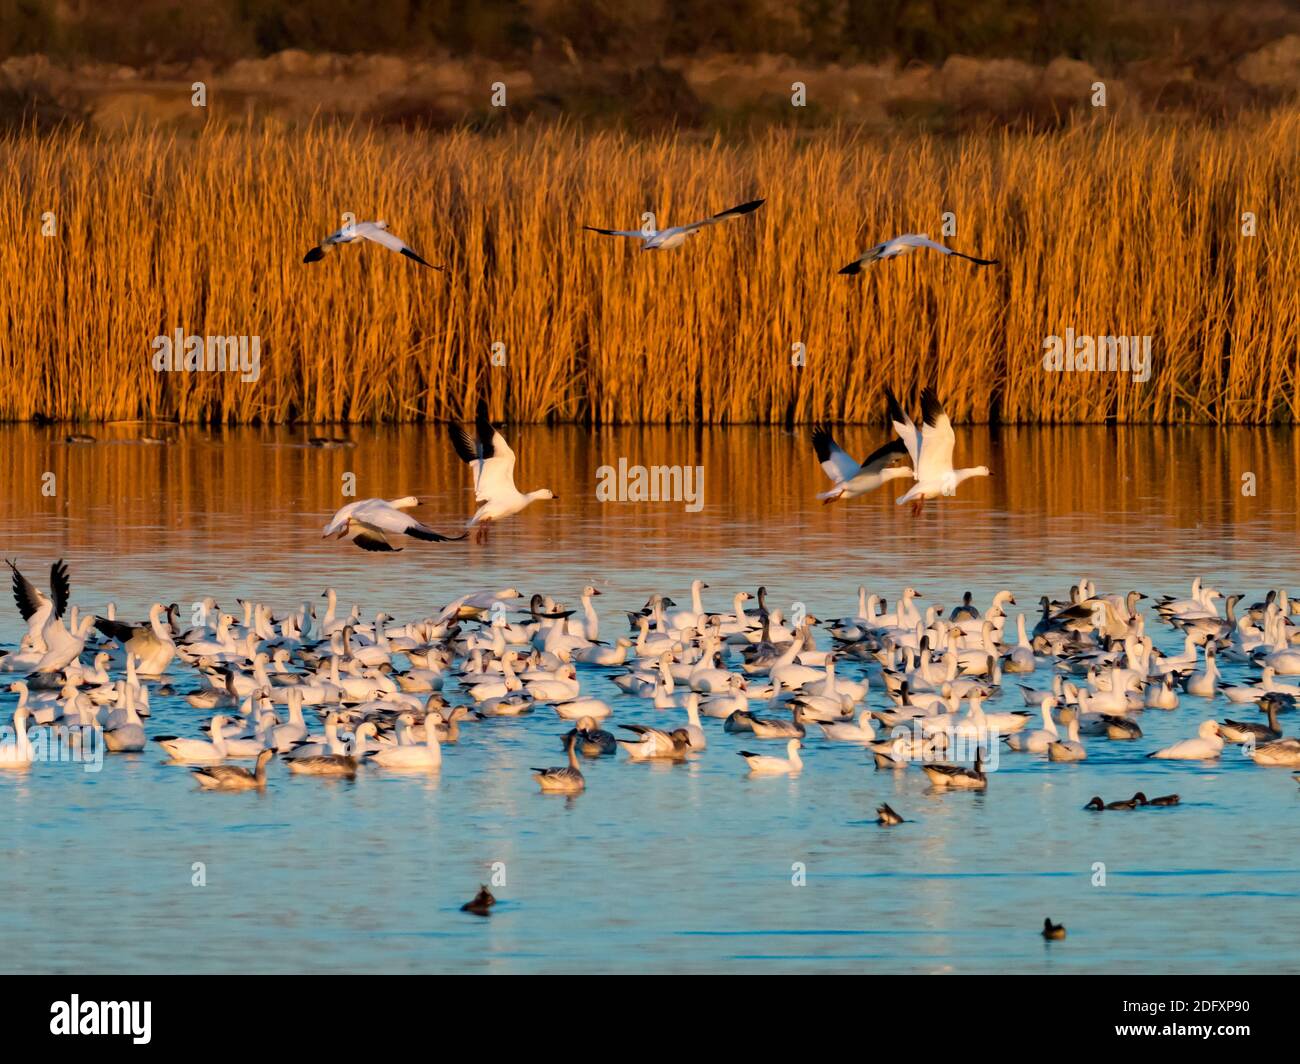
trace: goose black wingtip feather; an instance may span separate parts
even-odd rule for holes
[[[829,426],[822,424],[813,427],[811,437],[818,461],[823,462],[828,460],[835,442]]]
[[[319,245],[309,250],[302,259],[302,263],[311,263],[319,261],[324,258],[324,251]]]
[[[896,397],[890,388],[884,388],[887,406],[887,415],[891,422],[897,422],[904,425],[908,419],[906,415],[903,411]]]
[[[923,419],[926,424],[932,426],[937,424],[938,419],[944,416],[944,410],[933,387],[926,385],[921,394],[921,402]]]
[[[400,253],[404,256],[412,259],[422,265],[431,269],[439,269],[442,267],[436,267],[425,260],[418,254],[408,247],[403,247]]]

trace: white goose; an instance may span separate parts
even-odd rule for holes
[[[1049,695],[1042,700],[1040,705],[1043,723],[1042,729],[1017,732],[1004,736],[1009,748],[1015,751],[1033,753],[1045,753],[1053,743],[1059,741],[1059,733],[1052,712],[1056,705],[1056,697]]]
[[[412,495],[392,500],[374,498],[355,501],[340,508],[323,531],[322,538],[344,539],[367,551],[388,552],[398,551],[403,548],[394,546],[391,537],[402,536],[429,542],[448,542],[465,538],[465,532],[458,536],[449,536],[437,532],[403,511],[420,506],[420,500]]]
[[[439,767],[443,763],[437,728],[425,726],[425,740],[423,744],[396,745],[383,747],[366,755],[368,761],[390,770],[427,770]]]
[[[921,395],[923,424],[919,431],[907,414],[903,412],[892,392],[886,391],[889,414],[895,430],[903,441],[911,458],[916,483],[903,495],[896,500],[898,504],[913,502],[913,515],[919,514],[925,500],[954,495],[959,485],[969,478],[991,476],[987,466],[954,469],[952,461],[955,437],[950,421],[932,388],[926,386]]]
[[[852,275],[860,272],[864,266],[876,261],[897,257],[911,252],[917,249],[928,249],[937,251],[946,256],[954,256],[965,259],[978,266],[995,265],[999,260],[978,258],[957,251],[929,239],[927,234],[903,234],[874,246],[837,272]]]
[[[503,436],[490,422],[486,398],[478,402],[474,437],[470,436],[461,425],[451,424],[449,429],[452,442],[458,456],[472,468],[474,476],[475,501],[481,504],[467,525],[476,531],[476,540],[485,541],[488,525],[520,512],[535,501],[556,499],[551,490],[544,488],[522,494],[516,487],[514,477],[516,457]]]
[[[27,732],[26,724],[31,712],[25,705],[20,704],[13,714],[13,739],[0,744],[0,769],[26,769],[34,759],[34,749]]]
[[[859,464],[839,446],[827,425],[813,428],[812,440],[818,461],[833,485],[831,489],[817,494],[817,498],[828,504],[838,500],[857,497],[874,490],[890,480],[911,476],[907,449],[902,439],[894,439],[878,447]]]
[[[745,759],[751,775],[779,775],[800,773],[804,766],[799,754],[801,743],[799,739],[791,739],[787,744],[787,758],[782,758],[770,755],[762,755],[746,751],[739,751],[739,756]]]
[[[680,246],[692,234],[706,227],[751,213],[759,208],[765,201],[760,198],[730,208],[700,221],[659,230],[648,227],[644,229],[624,231],[585,226],[585,230],[606,235],[640,239],[642,243],[641,251],[669,250]]]
[[[206,740],[171,736],[158,736],[153,739],[167,752],[172,761],[190,764],[217,764],[225,759],[225,742],[222,731],[226,718],[220,714],[212,718],[209,728],[210,740]]]
[[[388,222],[380,220],[373,222],[351,222],[328,236],[306,253],[302,261],[306,263],[313,263],[320,260],[337,246],[364,239],[374,242],[432,269],[441,270],[442,266],[434,266],[425,260],[394,234],[388,231]]]
[[[1224,740],[1219,734],[1217,722],[1208,718],[1199,725],[1197,738],[1182,740],[1168,747],[1148,754],[1148,758],[1182,760],[1208,760],[1220,758],[1224,745]]]

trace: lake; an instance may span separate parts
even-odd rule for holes
[[[736,751],[756,744],[706,719],[709,747],[697,760],[664,768],[629,763],[623,754],[584,765],[588,791],[572,800],[539,794],[528,766],[562,764],[562,724],[551,712],[464,724],[438,775],[411,777],[364,769],[354,784],[292,777],[275,761],[265,793],[205,794],[158,750],[110,758],[97,774],[63,763],[0,774],[4,967],[19,972],[709,972],[1241,972],[1298,970],[1293,930],[1300,907],[1300,791],[1288,770],[1258,768],[1230,746],[1218,764],[1146,761],[1144,754],[1245,708],[1184,696],[1178,711],[1141,714],[1141,741],[1090,740],[1083,764],[1004,754],[985,794],[934,794],[921,772],[878,773],[862,749],[809,736],[801,777],[748,779]],[[813,497],[826,486],[802,428],[508,427],[522,490],[547,486],[560,496],[498,526],[487,543],[414,544],[402,553],[375,556],[319,536],[352,473],[359,497],[419,494],[426,523],[453,532],[473,509],[468,475],[438,427],[351,428],[352,449],[306,447],[307,430],[167,428],[169,443],[141,443],[138,425],[95,427],[97,443],[65,444],[66,427],[0,426],[3,552],[43,589],[53,559],[69,560],[74,604],[142,619],[155,599],[183,608],[211,593],[226,609],[252,597],[285,612],[333,587],[369,619],[381,609],[403,620],[426,616],[466,591],[510,586],[576,603],[583,584],[598,586],[603,638],[612,638],[655,590],[688,604],[691,579],[707,579],[706,606],[727,611],[735,591],[767,585],[770,604],[830,618],[855,613],[859,583],[894,602],[906,584],[949,609],[970,589],[983,609],[999,588],[1011,588],[1032,625],[1038,600],[1088,576],[1104,591],[1187,595],[1194,574],[1253,603],[1272,586],[1297,591],[1299,432],[1287,429],[958,427],[957,462],[994,470],[913,518],[892,490],[828,507]],[[597,469],[620,462],[703,467],[703,504],[597,502]],[[614,722],[665,723],[648,701],[620,695],[604,669],[582,666],[583,689],[614,704]],[[207,714],[154,692],[148,732],[196,735]],[[1181,807],[1097,814],[1082,811],[1090,796],[1119,797],[1180,792]],[[507,879],[489,920],[457,911],[500,861]],[[849,452],[863,455],[885,439],[882,427],[851,426],[838,433]],[[1016,681],[1048,686],[1043,667],[1028,677],[1009,677],[993,708],[1021,708]],[[12,646],[25,628],[12,604],[0,611],[0,637]],[[1163,650],[1182,649],[1182,636],[1153,616],[1147,627]],[[1046,915],[1068,926],[1068,940],[1046,944],[1037,933]],[[873,823],[882,800],[911,821],[887,831]],[[175,661],[169,677],[181,693],[195,686],[195,672]]]

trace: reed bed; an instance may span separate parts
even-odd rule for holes
[[[229,423],[425,421],[465,416],[481,393],[514,420],[735,423],[880,420],[885,385],[909,396],[931,381],[958,420],[1016,422],[1294,422],[1300,414],[1300,231],[1291,216],[1300,200],[1300,113],[1274,112],[1230,126],[1090,122],[1044,135],[995,131],[952,138],[773,129],[734,140],[596,133],[551,126],[492,135],[365,130],[326,124],[291,130],[212,125],[195,139],[144,128],[117,135],[12,133],[0,143],[0,419],[119,420],[136,418]],[[232,373],[155,373],[150,342],[180,328],[188,334],[259,336],[262,374],[253,384]],[[1152,376],[1043,370],[1045,336],[1151,335]],[[583,232],[584,224],[634,229],[647,209],[664,225],[696,218],[757,195],[768,201],[756,215],[703,233],[675,252],[640,254],[635,243]],[[855,278],[835,272],[868,245],[903,231],[940,233],[945,211],[956,214],[955,248],[1003,260],[988,270],[928,253],[874,265]],[[382,219],[445,272],[435,273],[372,245],[346,248],[309,267],[299,260],[346,212]],[[1256,235],[1242,234],[1242,213],[1255,214]],[[41,235],[44,212],[53,212],[55,235]],[[794,344],[805,345],[806,365],[793,365]],[[504,344],[505,365],[493,365],[493,344]]]

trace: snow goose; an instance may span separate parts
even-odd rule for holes
[[[383,747],[378,750],[368,752],[365,756],[369,762],[391,770],[431,770],[439,767],[443,763],[437,727],[430,727],[426,725],[424,732],[424,742],[420,744],[395,745]]]
[[[874,741],[876,737],[875,730],[871,723],[872,713],[869,709],[860,712],[857,724],[844,722],[823,723],[819,725],[826,739],[837,742],[862,743]]]
[[[13,738],[0,743],[0,769],[26,769],[34,759],[34,748],[28,736],[26,724],[31,712],[26,705],[21,703],[14,712],[12,720]]]
[[[576,739],[570,739],[567,744],[568,766],[545,768],[530,768],[543,793],[554,793],[575,794],[585,790],[585,778],[580,770],[575,750]]]
[[[686,729],[679,728],[668,731],[642,725],[619,725],[619,727],[632,732],[639,737],[635,740],[616,740],[633,761],[662,760],[681,761],[691,752],[690,737]]]
[[[480,542],[486,538],[488,525],[520,512],[535,501],[557,499],[551,490],[543,488],[521,494],[516,487],[514,477],[516,457],[503,436],[491,423],[486,399],[480,399],[477,408],[475,434],[472,438],[461,425],[449,425],[450,436],[457,455],[473,469],[475,501],[481,504],[469,522],[469,527],[476,530],[476,537]]]
[[[78,620],[65,638],[60,639],[57,645],[50,645],[46,652],[35,665],[32,670],[34,674],[51,674],[58,673],[76,661],[85,647],[86,641],[95,622],[94,617],[88,616]]]
[[[582,663],[600,665],[621,665],[626,663],[628,649],[633,646],[633,642],[625,637],[617,637],[613,647],[595,645],[574,651],[573,659]]]
[[[787,758],[782,758],[769,755],[763,755],[747,751],[737,752],[747,763],[751,775],[775,775],[798,774],[803,770],[803,763],[799,754],[801,743],[799,739],[790,739],[787,745]]]
[[[398,551],[403,548],[394,546],[391,537],[402,536],[429,542],[448,542],[464,539],[467,533],[456,536],[443,535],[403,511],[420,506],[420,500],[412,495],[392,500],[374,498],[356,501],[345,505],[338,510],[323,532],[322,538],[344,539],[367,551],[384,552]]]
[[[1224,744],[1224,739],[1219,735],[1217,723],[1212,718],[1202,722],[1198,728],[1198,737],[1193,739],[1184,739],[1168,747],[1148,754],[1147,758],[1181,760],[1212,760],[1220,757]]]
[[[134,692],[126,681],[117,681],[117,687],[124,709],[112,713],[104,727],[104,738],[105,746],[108,751],[117,753],[140,752],[145,749],[146,737],[142,722],[137,710]]]
[[[50,620],[61,617],[67,608],[70,591],[70,579],[66,562],[62,558],[52,564],[50,572],[50,595],[45,595],[18,570],[15,563],[5,559],[12,572],[12,589],[15,603],[23,620],[28,623],[28,630],[20,644],[20,650],[5,656],[5,668],[20,669],[26,667],[20,660],[25,654],[32,655],[33,664],[48,650],[44,633],[47,624]]]
[[[694,579],[691,584],[691,609],[676,612],[668,617],[669,625],[673,630],[678,630],[699,628],[701,624],[706,622],[708,616],[705,611],[702,600],[702,591],[708,589],[709,585],[701,579]]]
[[[1215,646],[1212,642],[1205,645],[1205,665],[1203,669],[1187,677],[1184,681],[1184,689],[1189,695],[1210,699],[1214,698],[1218,689],[1219,673],[1215,659]]]
[[[903,440],[895,438],[879,447],[858,464],[837,444],[828,426],[818,426],[813,429],[812,440],[817,458],[833,487],[818,494],[817,498],[828,504],[838,500],[854,498],[872,491],[893,479],[911,476],[907,450]]]
[[[159,744],[174,762],[196,764],[217,764],[225,759],[225,742],[222,731],[227,718],[221,715],[212,717],[209,727],[210,740],[179,738],[175,736],[157,736],[152,740]]]
[[[686,732],[688,745],[691,750],[698,752],[707,748],[707,737],[701,725],[700,714],[701,699],[698,694],[693,693],[687,697],[686,706],[688,723],[683,730]]]
[[[139,659],[138,672],[151,676],[158,676],[164,672],[176,654],[176,648],[170,628],[164,619],[167,611],[161,603],[154,603],[150,609],[148,622],[134,625],[98,616],[94,617],[94,625],[100,632],[119,643],[125,652],[136,655]]]
[[[1005,672],[1016,674],[1023,674],[1035,671],[1037,664],[1037,658],[1027,637],[1025,615],[1022,613],[1017,615],[1017,643],[1006,656],[1001,666]]]
[[[554,705],[553,707],[561,719],[577,721],[585,719],[601,720],[606,719],[612,714],[612,710],[606,702],[600,699],[591,697],[581,697],[569,702]]]
[[[388,222],[381,220],[372,222],[351,222],[328,236],[304,255],[303,263],[313,263],[320,260],[337,246],[354,242],[362,239],[371,241],[411,259],[422,265],[440,271],[442,266],[434,266],[425,260],[388,229]]]
[[[977,266],[995,265],[999,260],[978,258],[947,247],[940,243],[930,240],[927,234],[903,234],[872,247],[856,259],[839,270],[840,274],[854,275],[860,272],[864,266],[876,261],[892,258],[909,253],[917,249],[928,249],[937,251],[946,256],[955,256],[971,262]]]
[[[266,771],[268,763],[275,755],[274,750],[266,749],[259,753],[253,772],[241,766],[218,764],[192,769],[193,776],[204,790],[239,791],[265,788],[266,783]]]
[[[954,469],[952,462],[955,437],[950,420],[932,388],[926,386],[921,395],[923,425],[919,430],[907,414],[903,412],[892,392],[886,391],[889,414],[895,430],[903,441],[911,458],[915,483],[906,493],[897,499],[898,504],[913,502],[913,515],[919,514],[925,500],[954,495],[959,485],[969,478],[991,476],[987,466]]]
[[[632,238],[642,240],[641,251],[667,250],[675,248],[684,243],[689,236],[706,227],[755,212],[766,200],[756,199],[727,209],[705,219],[680,226],[671,227],[659,230],[648,227],[640,230],[621,231],[583,225],[584,230],[604,235]]]
[[[1144,698],[1146,708],[1166,710],[1176,710],[1180,702],[1173,686],[1173,682],[1171,676],[1164,676],[1160,681],[1148,684]]]

